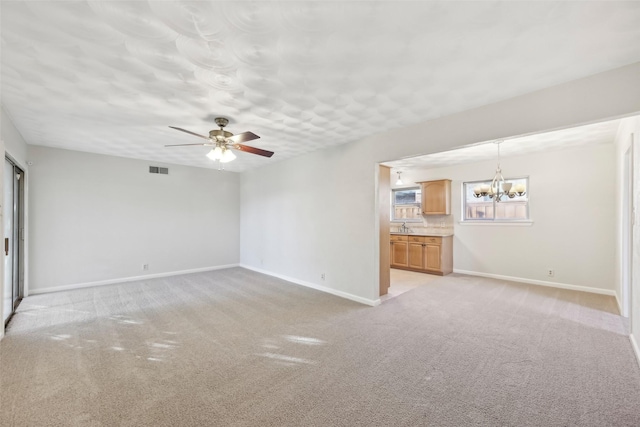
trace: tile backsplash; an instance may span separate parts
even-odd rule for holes
[[[431,215],[422,217],[422,222],[407,222],[406,225],[413,233],[453,233],[454,225],[453,215]],[[398,232],[403,222],[394,221],[390,224],[391,232]]]

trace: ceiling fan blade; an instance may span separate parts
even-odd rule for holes
[[[241,151],[247,152],[248,153],[260,155],[266,157],[270,157],[275,153],[273,152],[253,147],[240,144],[233,144],[232,147]]]
[[[261,138],[259,136],[251,132],[242,132],[244,133],[237,134],[230,137],[226,138],[230,143],[235,144],[237,144]]]
[[[203,138],[209,140],[209,137],[192,132],[181,128],[170,126],[169,126],[170,128],[178,130],[189,134]]]
[[[213,146],[216,144],[210,143],[197,143],[193,144],[181,144],[165,145],[165,147],[185,146]]]

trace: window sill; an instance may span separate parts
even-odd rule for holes
[[[465,226],[503,226],[532,226],[534,222],[530,220],[516,221],[478,221],[468,220],[466,221],[459,221],[457,224]]]

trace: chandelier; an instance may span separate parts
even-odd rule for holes
[[[514,185],[511,183],[506,182],[502,174],[500,166],[500,144],[504,141],[496,141],[498,148],[498,162],[495,175],[490,185],[481,185],[474,188],[473,197],[478,198],[488,196],[492,199],[495,197],[496,202],[500,202],[503,196],[507,196],[510,200],[517,196],[520,197],[526,195],[526,189],[524,184],[518,184]]]

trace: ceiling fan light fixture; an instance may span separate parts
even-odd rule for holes
[[[231,149],[225,148],[222,153],[220,160],[221,163],[226,163],[231,161],[235,159],[236,155],[230,150]]]
[[[274,153],[271,151],[245,145],[242,143],[261,138],[252,132],[245,132],[235,135],[223,129],[228,123],[228,119],[219,117],[214,120],[220,129],[211,130],[208,137],[188,130],[173,126],[168,127],[207,140],[207,143],[193,144],[175,144],[165,145],[165,147],[192,146],[212,146],[213,148],[206,155],[209,159],[223,163],[227,163],[236,159],[236,155],[232,152],[231,148],[258,155],[270,158]]]
[[[219,160],[222,158],[223,154],[222,148],[218,146],[215,147],[215,148],[210,151],[207,155],[211,160],[216,161],[214,160]]]

